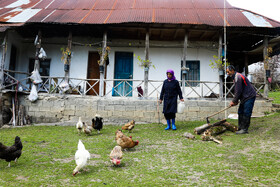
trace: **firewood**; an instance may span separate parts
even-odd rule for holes
[[[220,142],[216,137],[206,135],[202,135],[202,140],[205,141],[213,141],[219,144],[222,144],[221,140]]]
[[[222,124],[227,121],[226,120],[225,118],[224,120],[222,120],[213,124],[205,124],[201,126],[197,127],[194,129],[194,133],[199,135],[200,134],[204,132],[206,130],[214,126],[217,126]]]
[[[222,126],[215,126],[213,127],[212,127],[206,130],[205,133],[206,134],[210,136],[216,136],[223,133],[227,130],[226,127]]]
[[[183,137],[184,137],[188,139],[195,139],[195,136],[190,133],[186,132],[187,133],[184,133]]]
[[[238,129],[239,128],[235,125],[231,124],[228,122],[223,122],[225,123],[221,124],[222,126],[226,127],[226,129],[232,132],[236,132]]]

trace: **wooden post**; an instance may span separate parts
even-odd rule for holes
[[[183,67],[181,67],[182,75],[182,93],[184,97],[185,94],[185,88],[186,74],[187,70],[186,69],[186,58],[187,54],[188,38],[188,31],[185,31],[184,43],[183,54],[183,64],[182,62]]]
[[[248,53],[245,53],[245,76],[248,76]]]
[[[6,53],[6,37],[5,35],[2,45],[2,55],[0,67],[0,92],[3,88],[4,82],[4,68]]]
[[[268,63],[268,59],[267,61],[268,55],[268,37],[266,36],[265,35],[264,40],[263,56],[264,60],[264,85],[265,83],[264,90],[264,97],[267,98],[268,96],[268,81],[266,75],[266,70],[269,70]]]
[[[149,67],[148,67],[144,69],[144,97],[148,97],[148,81]],[[149,29],[147,29],[146,32],[145,48],[145,59],[146,61],[149,60]]]
[[[105,69],[104,71],[105,63],[105,59],[107,44],[107,31],[104,31],[103,36],[102,49],[102,53],[99,66],[100,76],[100,81],[99,92],[99,96],[104,96],[104,77],[105,71],[104,73]]]
[[[68,40],[68,44],[67,48],[68,48],[70,52],[67,56],[66,60],[66,64],[64,64],[64,66],[66,65],[66,67],[64,67],[65,74],[64,78],[65,76],[65,81],[69,84],[70,67],[71,61],[71,57],[72,51],[71,53],[72,43],[72,32],[69,32]]]
[[[223,79],[222,75],[219,74],[219,96],[221,100],[223,97]],[[218,59],[222,61],[222,44],[223,46],[222,41],[222,36],[220,33],[219,38],[219,42],[218,55]],[[220,69],[219,70],[220,72]]]
[[[39,29],[38,34],[36,37],[35,46],[36,46],[35,61],[34,66],[34,70],[36,70],[37,68],[38,72],[40,68],[39,57],[38,57],[41,46],[41,39],[42,35],[40,30]]]

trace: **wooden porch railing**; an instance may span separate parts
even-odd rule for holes
[[[104,82],[105,87],[104,92],[104,97],[109,97],[113,96],[122,97],[143,97],[143,92],[139,92],[137,88],[140,87],[144,90],[144,80],[122,79],[105,79]],[[205,98],[209,97],[214,98],[219,98],[218,91],[219,93],[219,82],[203,81],[191,81],[187,80],[185,86],[181,89],[185,89],[185,93],[184,98]],[[99,96],[99,89],[100,79],[95,79],[69,78],[70,89],[64,94],[90,95]],[[5,83],[2,90],[15,90],[20,88],[18,87],[22,87],[22,91],[28,93],[30,92],[32,83],[29,79],[30,75],[29,73],[13,71],[9,70],[4,70]],[[59,77],[41,76],[43,82],[38,85],[37,91],[52,94],[58,93],[62,93],[62,89],[59,85],[66,79],[63,77]],[[147,97],[154,97],[159,96],[163,84],[163,80],[148,80],[148,92]],[[227,86],[226,91],[226,97],[234,97],[234,86],[233,82],[227,82]],[[260,90],[264,87],[264,83],[252,83],[258,95],[263,96]],[[15,77],[23,77],[17,80]],[[17,76],[13,76],[10,74],[17,74]]]

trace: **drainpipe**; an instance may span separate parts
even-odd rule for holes
[[[100,81],[99,92],[99,96],[104,96],[104,77],[105,71],[104,73],[105,65],[105,59],[107,44],[107,31],[104,31],[103,36],[102,49],[102,53],[99,66],[100,76]]]

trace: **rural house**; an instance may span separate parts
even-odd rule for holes
[[[228,83],[225,89],[223,67],[212,69],[209,64],[215,61],[222,61],[226,58],[230,64],[235,65],[240,72],[248,73],[248,65],[258,61],[262,61],[267,54],[267,47],[275,48],[280,46],[270,41],[279,36],[280,23],[276,21],[250,11],[234,7],[222,0],[98,0],[6,0],[0,2],[0,39],[2,44],[0,52],[1,59],[0,86],[1,91],[0,123],[16,122],[16,118],[21,114],[31,116],[33,122],[52,122],[74,120],[80,116],[89,119],[97,113],[103,116],[109,122],[122,122],[132,118],[136,121],[149,122],[156,122],[162,119],[161,110],[162,106],[158,106],[157,100],[167,69],[173,69],[177,79],[181,81],[182,89],[187,106],[184,114],[178,114],[178,120],[192,120],[204,118],[212,112],[222,109],[225,105],[223,98],[233,96],[233,90],[232,84]],[[34,70],[38,70],[43,82],[35,85],[39,97],[34,103],[27,99],[33,84],[29,77]],[[262,113],[270,110],[271,103],[261,99],[256,102],[255,113]],[[264,86],[266,82],[255,84],[257,92]],[[24,113],[18,109],[24,107]],[[236,112],[236,108],[230,111]]]

